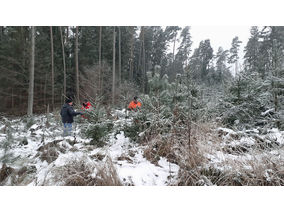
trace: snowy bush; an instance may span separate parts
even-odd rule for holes
[[[33,117],[26,117],[24,120],[24,121],[26,124],[26,129],[28,129],[35,124],[35,121]]]
[[[91,139],[91,140],[90,144],[93,145],[100,147],[104,146],[108,138],[109,134],[112,130],[113,126],[113,123],[111,122],[100,122],[102,123],[98,123],[89,125],[85,132],[86,137]]]
[[[241,72],[232,83],[224,97],[220,100],[218,108],[223,124],[227,125],[230,127],[236,127],[240,129],[248,129],[252,126],[271,128],[275,127],[280,128],[284,125],[283,118],[283,103],[283,95],[281,95],[281,81],[272,76],[268,77],[264,80],[259,76],[254,73]]]
[[[100,164],[95,164],[91,162],[89,158],[85,155],[78,158],[73,158],[69,160],[62,166],[57,166],[52,168],[47,176],[43,185],[52,185],[57,184],[55,185],[72,186],[117,186],[122,185],[118,176],[115,168],[111,160],[109,158],[104,162]]]
[[[14,161],[18,157],[15,157],[13,152],[11,150],[15,145],[15,141],[13,135],[13,130],[10,122],[6,122],[6,137],[2,142],[1,140],[0,147],[0,151],[1,149],[3,150],[3,154],[0,159],[0,163],[1,162],[5,164],[6,163],[10,163]]]

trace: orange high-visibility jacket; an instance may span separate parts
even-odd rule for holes
[[[128,107],[128,109],[132,109],[130,110],[136,109],[137,105],[139,107],[141,107],[141,103],[138,101],[136,105],[134,101],[131,101]]]

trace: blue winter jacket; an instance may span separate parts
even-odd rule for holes
[[[73,117],[77,115],[82,114],[81,112],[75,112],[72,106],[71,106],[67,103],[65,103],[62,107],[60,114],[62,119],[62,122],[65,123],[73,123]]]

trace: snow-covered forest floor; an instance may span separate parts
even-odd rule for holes
[[[32,122],[25,118],[9,119],[2,117],[0,123],[0,157],[1,161],[0,166],[2,168],[0,176],[1,185],[166,185],[174,183],[179,169],[177,165],[168,162],[166,158],[161,158],[156,166],[143,157],[145,147],[131,142],[125,137],[123,131],[115,135],[117,128],[121,122],[130,122],[130,119],[119,119],[114,122],[113,133],[110,134],[109,140],[104,147],[98,148],[94,145],[90,145],[90,140],[83,136],[81,127],[87,125],[76,121],[82,120],[82,118],[76,118],[73,127],[73,136],[62,138],[62,126],[59,116],[54,114],[35,116]],[[8,166],[3,168],[4,163]]]
[[[149,157],[149,152],[156,148],[152,141],[158,141],[158,137],[145,143],[133,142],[125,136],[120,127],[125,124],[131,124],[133,119],[125,117],[125,110],[113,112],[112,121],[114,125],[104,146],[100,147],[91,144],[91,140],[85,136],[84,130],[89,124],[80,117],[76,118],[73,127],[73,136],[62,138],[62,124],[58,113],[34,116],[33,119],[25,118],[9,118],[2,116],[0,120],[0,185],[123,185],[127,186],[138,185],[284,185],[284,132],[277,129],[270,129],[261,132],[257,129],[240,131],[219,127],[215,124],[197,124],[193,131],[190,149],[178,148],[177,144],[168,143],[170,155],[159,156],[159,151],[155,152],[154,158]]]

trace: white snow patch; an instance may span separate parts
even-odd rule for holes
[[[179,168],[177,165],[168,162],[164,159],[163,158],[158,162],[159,166],[156,166],[144,158],[141,149],[139,153],[135,155],[135,164],[125,163],[116,166],[119,176],[123,182],[131,184],[131,183],[137,186],[146,185],[166,185],[169,181],[168,177],[173,173],[173,175],[177,175]]]
[[[36,129],[40,126],[38,124],[34,124],[29,128],[35,130]]]
[[[266,111],[261,113],[262,116],[265,116],[271,112],[275,110],[273,109],[270,109],[266,110]]]

